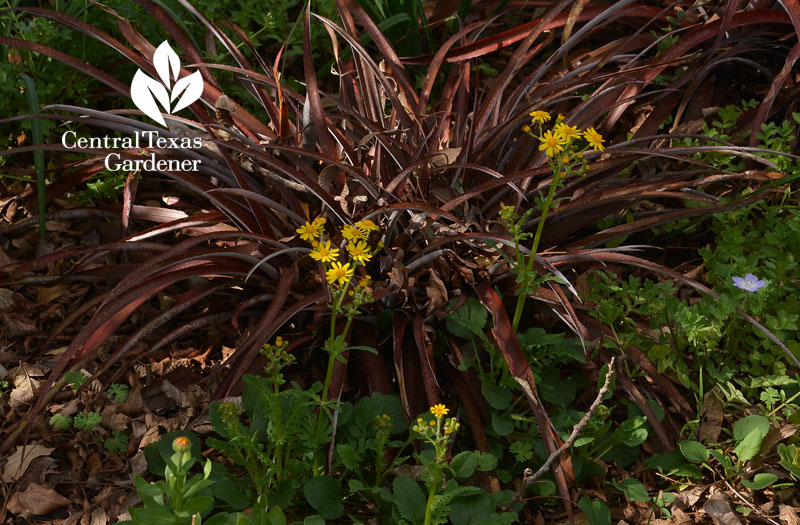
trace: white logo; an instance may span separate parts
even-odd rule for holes
[[[188,106],[200,98],[203,91],[203,81],[199,70],[178,80],[180,65],[180,59],[165,40],[156,50],[153,57],[153,62],[161,81],[156,80],[140,70],[137,71],[131,84],[131,96],[134,103],[143,113],[161,125],[167,127],[160,108],[159,104],[167,114],[173,114]],[[180,96],[180,100],[172,108],[171,104]]]

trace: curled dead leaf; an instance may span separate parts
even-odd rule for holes
[[[430,272],[430,279],[426,287],[426,294],[429,299],[426,315],[430,315],[432,311],[447,304],[448,300],[448,295],[446,287],[435,271],[431,269]]]

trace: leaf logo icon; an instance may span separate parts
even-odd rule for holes
[[[138,69],[131,84],[131,96],[134,103],[143,113],[161,125],[167,127],[161,112],[169,114],[175,113],[188,106],[200,98],[203,91],[203,81],[199,71],[179,79],[180,67],[180,59],[165,40],[156,50],[153,57],[153,62],[160,80],[155,79]]]

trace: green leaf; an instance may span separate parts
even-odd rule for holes
[[[558,369],[548,369],[543,375],[543,379],[539,384],[539,392],[542,399],[563,409],[569,406],[575,399],[577,392],[575,380],[571,377],[562,380],[559,376]]]
[[[211,478],[216,482],[211,487],[215,498],[229,505],[234,511],[241,511],[252,505],[252,498],[248,496],[240,486],[240,485],[232,480],[214,473]]]
[[[680,443],[679,446],[681,452],[686,459],[692,463],[699,464],[705,463],[708,459],[710,452],[706,447],[697,441],[685,440]]]
[[[393,481],[393,500],[397,510],[403,518],[413,524],[422,523],[425,514],[426,502],[425,496],[420,486],[411,478],[400,476]]]
[[[340,460],[345,467],[349,470],[355,472],[357,468],[358,464],[356,451],[352,446],[343,444],[336,445],[336,452]]]
[[[493,408],[497,410],[504,410],[510,406],[512,399],[512,393],[509,389],[499,385],[483,384],[482,387],[482,392],[488,404]]]
[[[490,471],[496,468],[498,461],[497,457],[490,453],[476,452],[478,459],[478,469],[481,471]]]
[[[338,480],[330,476],[321,476],[309,480],[303,488],[303,492],[309,504],[325,519],[338,519],[344,514],[344,507],[341,501],[341,486]]]
[[[168,509],[161,507],[163,508],[142,508],[144,509],[130,508],[129,510],[134,522],[140,524],[145,523],[148,525],[174,525],[175,521],[175,516]]]
[[[757,431],[762,439],[768,433],[770,424],[768,419],[759,415],[750,415],[738,421],[734,424],[733,431],[734,436],[737,441],[740,442],[747,438],[753,431]]]
[[[374,355],[378,355],[378,351],[375,349],[371,347],[365,346],[349,346],[348,349],[353,350],[359,350],[374,354]]]
[[[590,525],[610,525],[611,521],[610,510],[606,503],[598,499],[590,499],[585,496],[579,500],[578,505],[586,516],[586,518]]]
[[[84,384],[88,381],[89,377],[81,372],[79,371],[69,371],[65,373],[65,382],[70,385],[73,390],[77,390]]]
[[[769,473],[759,473],[754,476],[752,481],[744,479],[741,480],[742,484],[752,490],[761,490],[773,484],[778,478],[775,474]]]
[[[632,478],[628,478],[618,483],[614,479],[613,484],[617,489],[623,492],[628,501],[637,502],[646,502],[650,501],[650,496],[642,483],[636,479]]]
[[[481,333],[487,321],[487,311],[477,299],[470,297],[460,309],[448,313],[446,320],[446,327],[452,334],[464,339],[469,339],[471,333]]]
[[[475,471],[478,465],[478,458],[475,453],[468,451],[464,451],[457,454],[452,460],[450,465],[454,473],[457,478],[466,478],[472,475]]]
[[[509,416],[502,414],[492,413],[492,428],[498,435],[503,436],[507,436],[513,432],[513,420]]]
[[[267,517],[269,525],[286,525],[286,520],[285,515],[280,507],[274,507],[268,512]]]
[[[67,415],[61,414],[54,414],[49,420],[49,424],[57,431],[61,431],[69,429],[72,425],[72,417]]]
[[[107,395],[114,398],[114,402],[118,404],[124,403],[128,399],[129,395],[129,389],[128,385],[122,384],[112,384],[107,391]]]
[[[73,425],[79,430],[84,430],[88,431],[92,430],[98,426],[102,420],[102,417],[97,413],[92,411],[88,413],[82,413],[76,414]]]
[[[303,520],[303,525],[325,525],[325,520],[321,517],[318,515],[312,515],[314,516],[309,516]]]
[[[196,514],[201,514],[213,507],[213,498],[205,496],[198,496],[191,499],[191,500],[183,504],[182,513],[185,515],[190,517]]]
[[[763,440],[763,436],[760,432],[758,428],[753,428],[750,433],[740,440],[736,447],[734,449],[734,453],[736,454],[740,461],[748,461],[754,457],[759,452]]]

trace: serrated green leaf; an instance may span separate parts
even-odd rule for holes
[[[650,497],[644,486],[639,480],[632,478],[628,478],[618,483],[614,480],[614,484],[617,489],[623,492],[628,501],[637,502],[646,502],[650,501]]]
[[[697,441],[685,440],[680,443],[679,446],[681,452],[686,459],[692,463],[699,464],[705,463],[708,459],[710,452],[706,447]]]
[[[303,492],[309,504],[325,519],[338,519],[344,514],[344,507],[341,501],[341,486],[338,480],[330,476],[320,476],[309,480],[303,487]]]
[[[490,453],[476,452],[478,459],[478,469],[481,471],[490,471],[496,468],[498,462],[497,457]]]
[[[404,476],[398,476],[393,482],[393,499],[395,507],[403,518],[413,524],[422,523],[425,515],[426,499],[421,487],[412,479]]]
[[[478,333],[482,331],[488,319],[486,310],[483,306],[477,299],[470,297],[460,309],[448,313],[446,320],[446,327],[452,334],[463,339],[469,339],[471,333]]]
[[[584,513],[590,525],[610,525],[611,521],[610,510],[606,503],[598,499],[590,499],[585,496],[579,500],[578,505]]]
[[[61,431],[69,429],[72,425],[72,417],[67,415],[61,414],[54,414],[49,420],[49,424],[57,431]]]
[[[740,461],[748,461],[754,457],[759,452],[763,440],[763,436],[758,428],[753,428],[744,438],[740,440],[734,449],[734,453],[736,454]]]
[[[336,453],[339,459],[348,470],[355,472],[358,465],[357,455],[355,450],[352,446],[344,444],[340,444],[336,446]]]
[[[510,406],[512,399],[512,392],[508,389],[500,385],[482,384],[482,392],[488,404],[493,408],[497,410],[504,410]]]

